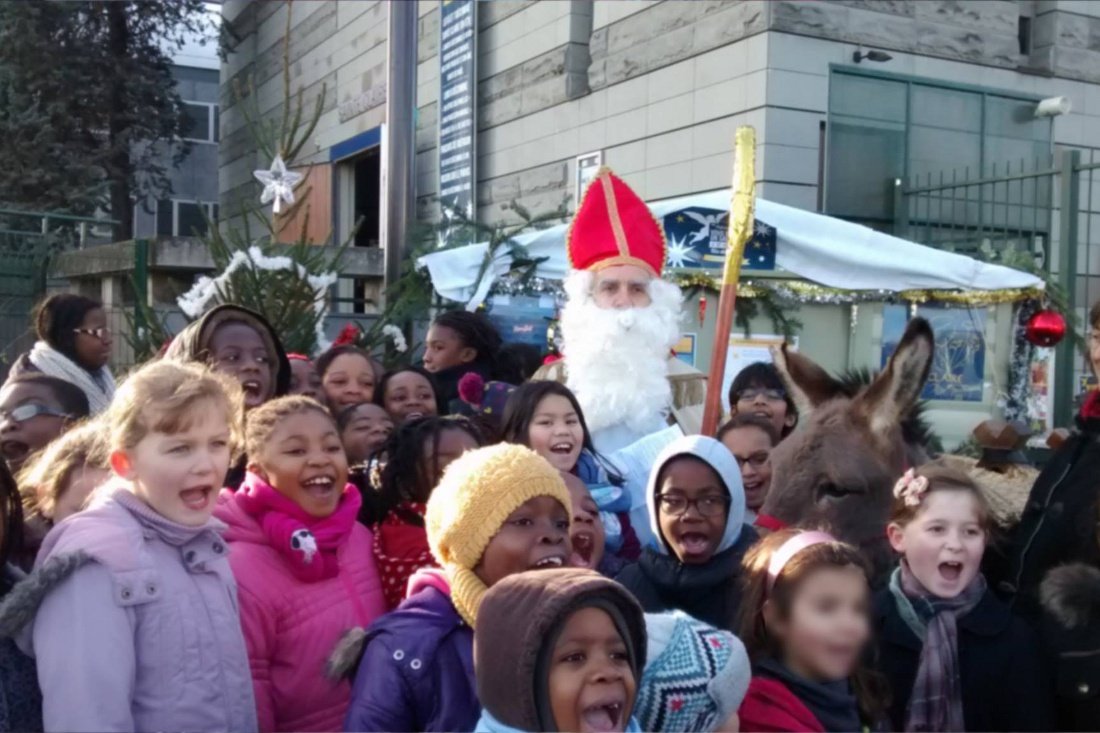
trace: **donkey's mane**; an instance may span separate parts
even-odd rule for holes
[[[919,399],[905,416],[901,424],[903,439],[906,444],[923,448],[930,455],[937,455],[943,452],[942,442],[926,418],[927,402]],[[872,370],[866,367],[848,369],[836,378],[846,396],[852,398],[872,383],[880,370]]]

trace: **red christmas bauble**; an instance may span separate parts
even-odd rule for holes
[[[1025,336],[1031,344],[1043,347],[1051,347],[1057,345],[1064,337],[1067,329],[1065,318],[1057,311],[1046,309],[1036,313],[1031,317],[1026,325]]]

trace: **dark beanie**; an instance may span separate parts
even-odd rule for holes
[[[552,649],[562,628],[573,613],[584,608],[595,607],[607,612],[627,647],[630,663],[637,682],[645,665],[646,631],[643,611],[633,596],[620,585],[590,570],[565,568],[531,571],[508,576],[490,588],[482,600],[475,631],[474,656],[479,703],[500,723],[513,728],[529,731],[554,729],[545,688]]]

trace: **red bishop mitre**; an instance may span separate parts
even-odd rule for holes
[[[607,167],[601,167],[587,187],[572,221],[567,236],[567,247],[570,263],[574,269],[595,271],[617,265],[635,265],[644,268],[655,277],[660,277],[666,257],[666,241],[662,227],[642,199]]]

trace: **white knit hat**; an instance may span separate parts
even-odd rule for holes
[[[705,624],[681,612],[645,614],[647,633],[647,662],[638,689],[635,716],[643,730],[677,733],[713,731],[739,709],[749,685],[751,669],[747,654],[741,641],[731,633]]]

